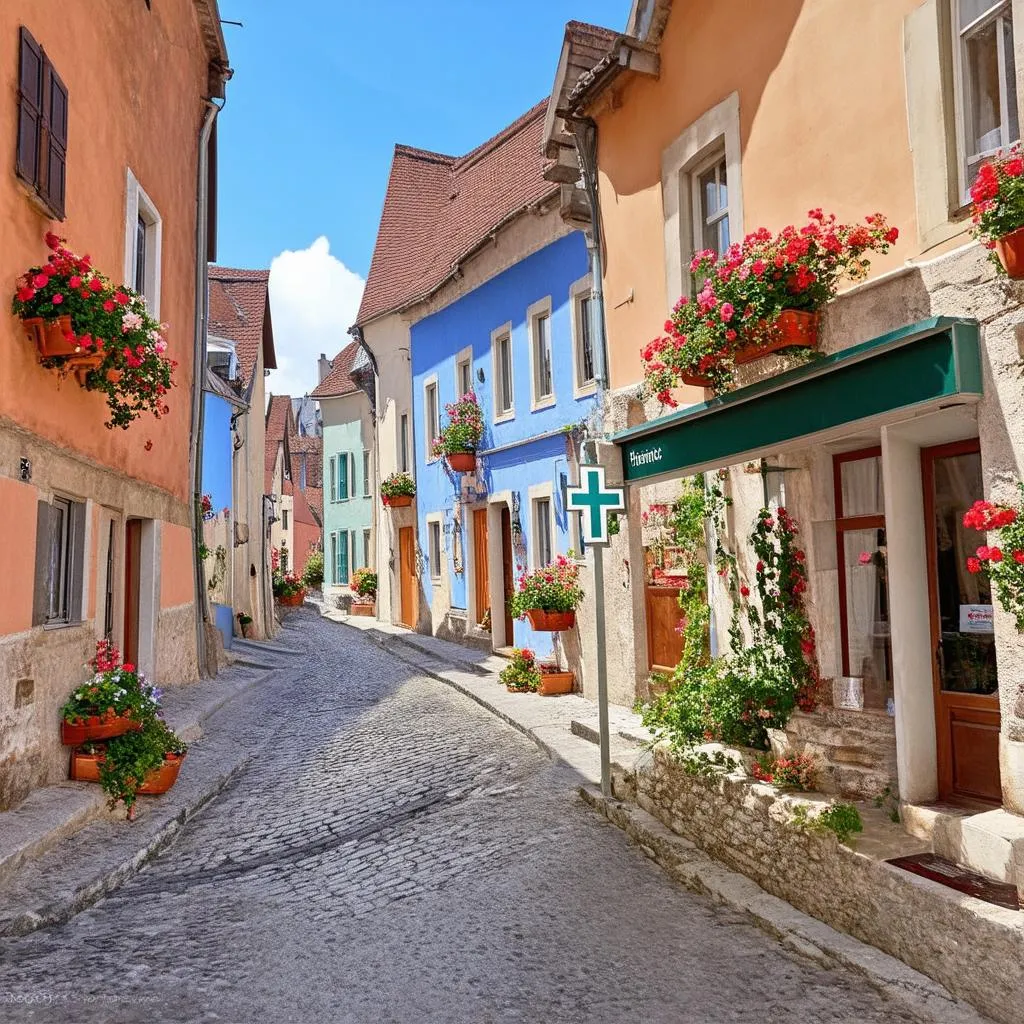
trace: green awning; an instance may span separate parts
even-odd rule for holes
[[[684,475],[744,461],[782,446],[845,426],[850,427],[897,410],[920,410],[977,401],[983,392],[978,324],[974,321],[935,317],[801,366],[714,399],[615,434],[610,439],[622,448],[624,474],[627,483],[667,474]]]

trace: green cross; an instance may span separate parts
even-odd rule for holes
[[[569,507],[582,511],[589,508],[589,515],[582,516],[583,538],[587,543],[608,543],[606,512],[624,509],[624,495],[621,489],[604,487],[604,468],[599,466],[587,466],[580,469],[585,481],[578,487],[569,489],[567,500]]]

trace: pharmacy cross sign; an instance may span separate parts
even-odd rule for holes
[[[600,466],[582,466],[581,471],[581,486],[569,488],[567,492],[567,502],[570,509],[582,511],[582,530],[583,540],[588,544],[608,544],[608,531],[607,512],[625,509],[623,489],[605,487],[605,468]]]

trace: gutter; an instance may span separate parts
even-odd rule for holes
[[[223,106],[206,97],[206,113],[199,133],[197,171],[195,298],[192,399],[189,458],[189,477],[192,490],[191,513],[193,528],[194,595],[197,662],[201,677],[208,674],[205,626],[208,620],[208,613],[204,566],[199,554],[202,532],[201,500],[202,492],[202,461],[200,456],[203,441],[204,419],[203,395],[206,365],[206,336],[208,309],[208,268],[207,251],[209,142],[215,119]]]

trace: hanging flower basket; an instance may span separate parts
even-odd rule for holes
[[[387,507],[409,507],[416,492],[415,482],[407,472],[395,472],[382,481],[380,489],[382,504]]]
[[[101,716],[90,716],[83,721],[72,723],[61,721],[61,743],[67,746],[76,746],[88,741],[110,739],[130,731],[136,731],[142,729],[142,722],[128,715],[108,714]]]
[[[88,374],[100,367],[104,357],[98,354],[88,354],[86,355],[76,355],[70,358],[68,362],[77,381],[82,387],[86,387]]]
[[[557,632],[571,630],[575,624],[575,611],[547,611],[540,609],[530,609],[525,612],[533,630]]]
[[[543,696],[553,696],[573,693],[575,681],[574,673],[570,671],[559,671],[556,666],[542,666],[540,668],[540,684],[537,692]]]
[[[476,452],[468,451],[447,454],[446,459],[449,466],[453,472],[471,472],[475,470],[476,466]]]
[[[1008,152],[983,162],[971,187],[973,234],[989,251],[989,257],[999,271],[1012,279],[1024,279],[1024,156],[1018,144]]]
[[[22,321],[29,341],[35,344],[41,358],[46,359],[70,356],[79,351],[79,346],[74,338],[70,316],[61,316],[55,320],[49,321],[37,316],[27,318]]]
[[[1024,226],[1002,237],[995,240],[995,250],[1001,265],[1010,279],[1024,279]]]
[[[412,496],[408,495],[396,495],[392,497],[383,497],[382,501],[385,506],[393,508],[401,508],[410,507],[412,503]]]

